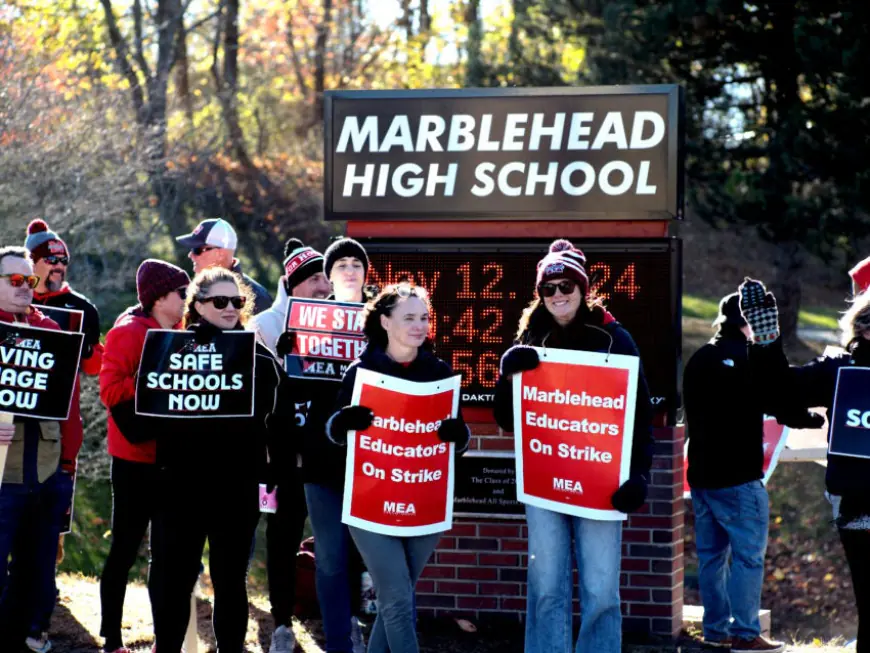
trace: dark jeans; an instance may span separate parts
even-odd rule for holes
[[[205,480],[197,474],[162,470],[159,477],[158,507],[155,519],[160,536],[153,546],[153,566],[152,581],[156,580],[157,614],[155,633],[160,653],[180,653],[189,620],[190,597],[200,572],[201,559],[206,540],[209,544],[209,569],[214,591],[213,624],[218,649],[223,653],[239,653],[243,652],[248,620],[247,576],[250,547],[259,518],[258,483],[254,480],[242,480],[227,478]]]
[[[840,538],[844,548],[852,579],[858,613],[858,632],[856,653],[870,653],[870,558],[867,553],[870,548],[870,531],[862,530],[851,530],[839,529]]]
[[[112,461],[111,476],[113,499],[112,526],[112,542],[100,581],[100,593],[102,616],[101,634],[105,639],[105,649],[111,651],[122,647],[121,624],[129,573],[135,562],[140,546],[156,511],[157,475],[157,465],[133,462],[114,457]],[[149,583],[149,589],[152,606],[152,615],[156,615],[154,594]],[[155,533],[151,532],[152,548]]]
[[[3,484],[0,488],[0,650],[18,650],[26,636],[48,630],[57,595],[55,580],[56,560],[59,533],[72,491],[72,477],[65,473],[58,471],[43,483]]]
[[[266,539],[267,543],[267,569],[270,603],[275,626],[290,626],[296,599],[296,554],[303,537],[304,525],[308,514],[303,485],[299,479],[289,479],[282,484],[279,483],[277,492],[278,507],[276,513],[267,515]]]

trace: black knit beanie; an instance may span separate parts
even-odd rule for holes
[[[366,252],[360,243],[351,238],[340,238],[332,243],[327,249],[324,254],[324,273],[329,279],[332,268],[336,261],[345,257],[354,257],[358,259],[363,263],[364,269],[364,275],[367,276],[369,265],[369,261]]]

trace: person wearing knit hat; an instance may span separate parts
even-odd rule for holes
[[[572,641],[571,621],[564,616],[571,613],[573,583],[563,582],[570,577],[572,568],[579,569],[580,609],[585,616],[575,650],[617,653],[621,650],[620,572],[621,564],[621,522],[590,519],[527,504],[525,508],[528,530],[528,558],[536,563],[529,565],[526,628],[527,650],[567,650],[565,644]],[[537,298],[524,311],[520,320],[516,344],[504,353],[495,390],[494,417],[504,431],[514,432],[514,415],[519,413],[513,390],[515,374],[538,367],[540,363],[539,348],[552,348],[639,357],[639,352],[630,334],[608,313],[590,290],[585,255],[568,240],[556,240],[538,265],[536,272]],[[634,402],[635,411],[628,479],[611,493],[610,504],[614,512],[629,513],[638,511],[645,503],[653,450],[651,431],[652,407],[643,369],[639,366]]]
[[[852,280],[853,288],[853,294],[857,295],[870,289],[870,255],[850,270],[849,274]]]
[[[34,292],[33,304],[82,312],[82,329],[84,340],[81,361],[81,371],[88,375],[95,375],[99,373],[102,355],[100,317],[97,308],[86,296],[73,290],[66,279],[70,258],[69,250],[65,242],[41,219],[34,219],[27,226],[25,248],[29,250],[34,263],[34,272],[41,278]]]
[[[108,410],[108,451],[112,459],[111,476],[113,493],[112,542],[101,577],[100,590],[102,617],[101,634],[105,639],[104,650],[108,652],[125,651],[121,634],[123,606],[129,572],[136,559],[143,538],[156,511],[157,482],[156,447],[154,441],[143,442],[132,434],[145,427],[146,421],[135,416],[135,381],[147,332],[152,329],[178,329],[184,312],[186,291],[191,279],[184,270],[167,262],[149,258],[140,264],[136,276],[136,290],[139,304],[123,312],[107,334],[100,377],[100,398]],[[150,586],[153,613],[156,596],[154,585]]]
[[[367,275],[369,264],[367,253],[360,243],[351,238],[344,237],[336,240],[329,246],[324,254],[324,272],[332,285],[336,301],[362,302],[366,301],[363,289]]]

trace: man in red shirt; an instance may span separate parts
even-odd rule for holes
[[[140,545],[156,509],[156,444],[154,440],[134,444],[126,438],[144,422],[135,416],[135,381],[147,332],[151,329],[179,329],[185,306],[185,295],[190,279],[182,269],[163,261],[148,258],[141,264],[137,272],[137,293],[139,304],[127,310],[118,317],[112,329],[107,333],[100,374],[100,398],[108,410],[108,450],[112,458],[111,478],[113,494],[112,541],[101,579],[100,589],[102,612],[101,635],[105,638],[104,651],[116,653],[130,653],[121,640],[121,625],[126,588],[129,572],[136,559]],[[155,588],[149,583],[154,615]]]

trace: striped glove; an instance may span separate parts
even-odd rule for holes
[[[762,282],[746,277],[744,281],[739,288],[740,297],[739,306],[742,315],[752,331],[752,342],[757,345],[766,346],[774,342],[780,334],[776,301],[772,293],[768,292]]]

